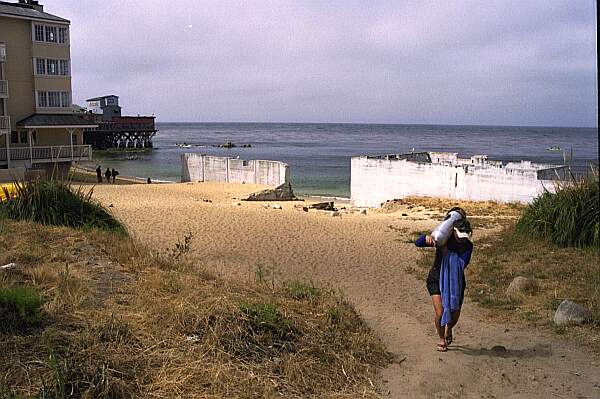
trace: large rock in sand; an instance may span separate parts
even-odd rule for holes
[[[511,298],[516,298],[523,295],[528,294],[534,294],[538,287],[538,283],[535,279],[519,276],[514,278],[512,282],[509,285],[506,291],[506,295]]]
[[[289,201],[297,199],[294,194],[290,182],[287,182],[273,189],[269,189],[260,191],[252,194],[245,200],[250,201]]]
[[[554,319],[554,323],[559,326],[572,325],[578,325],[586,323],[592,319],[592,312],[580,305],[569,300],[564,300],[558,307],[555,314]]]

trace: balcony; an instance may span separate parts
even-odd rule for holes
[[[6,48],[4,43],[0,43],[0,63],[5,62],[6,60]]]
[[[0,116],[0,134],[5,134],[3,133],[10,134],[11,129],[10,118],[9,116]]]
[[[7,151],[6,149],[0,149],[0,164],[7,164],[7,159],[8,151],[10,152],[10,161],[29,161],[33,164],[38,163],[47,163],[92,160],[92,152],[91,145],[75,145],[73,146],[45,146],[23,147],[15,147],[11,148]]]
[[[8,98],[8,81],[6,80],[0,80],[0,98]]]

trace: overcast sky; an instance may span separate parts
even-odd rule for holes
[[[156,114],[159,121],[228,121],[335,122],[597,126],[596,15],[594,0],[442,1],[241,1],[41,0],[47,11],[71,20],[71,48],[74,101],[83,104],[88,97],[116,93],[126,114]]]

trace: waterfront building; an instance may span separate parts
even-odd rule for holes
[[[70,41],[70,21],[61,17],[47,13],[39,2],[32,0],[19,0],[18,3],[0,1],[0,176],[24,177],[28,170],[36,170],[59,177],[67,174],[73,161],[91,160],[91,146],[83,143],[83,129],[97,127],[96,123],[87,120],[75,113],[72,104]]]
[[[96,128],[87,129],[84,133],[84,140],[86,144],[90,144],[94,149],[127,148],[152,148],[152,139],[156,132],[154,116],[124,116],[120,114],[122,109],[119,105],[119,97],[115,95],[107,95],[88,99],[88,112],[85,117],[91,121],[98,123]]]

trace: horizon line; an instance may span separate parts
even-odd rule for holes
[[[273,121],[266,122],[258,121],[156,121],[156,123],[174,124],[179,123],[191,123],[218,124],[296,124],[301,125],[299,124],[346,125],[381,125],[416,126],[462,126],[485,127],[514,127],[547,128],[570,128],[593,129],[598,129],[598,126],[568,126],[546,125],[518,125],[486,124],[477,124],[443,123],[406,123],[384,122],[295,122]]]

